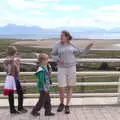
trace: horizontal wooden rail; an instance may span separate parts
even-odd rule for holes
[[[83,76],[92,75],[93,76],[94,75],[95,76],[100,75],[104,76],[107,75],[116,76],[120,76],[120,71],[86,71],[82,72],[76,72],[77,75]],[[27,75],[25,76],[29,75],[27,76],[32,75],[36,74],[34,73],[36,72],[20,72],[20,75]],[[0,75],[6,75],[6,73],[4,72],[0,72]],[[56,72],[52,72],[52,75],[56,75],[58,73]]]
[[[93,62],[91,63],[96,62],[120,62],[120,58],[79,58],[81,59],[76,59],[77,62]],[[37,59],[21,59],[21,62],[25,63],[28,62],[37,62]],[[4,63],[2,62],[6,59],[0,59],[0,63]],[[51,59],[49,59],[50,62],[55,62]]]
[[[76,86],[115,86],[120,85],[120,82],[78,82],[77,81]],[[36,87],[36,82],[31,82],[33,83],[22,83],[20,84],[24,87]],[[53,83],[52,86],[57,86],[58,84],[57,83]],[[0,83],[0,87],[3,87],[4,83]]]
[[[120,94],[118,93],[73,93],[72,97],[74,98],[85,97],[116,97]],[[24,94],[24,98],[38,98],[39,96],[39,94]],[[58,98],[59,96],[59,94],[55,94],[53,93],[51,94],[50,94],[52,98]],[[2,96],[4,95],[0,94],[0,99],[5,99],[8,97],[6,96]],[[17,98],[17,95],[15,95],[15,98]]]
[[[73,97],[77,98],[82,97],[113,97],[117,96],[118,98],[118,102],[120,102],[120,71],[83,71],[81,72],[76,72],[76,74],[82,76],[80,77],[91,76],[106,76],[110,75],[111,76],[115,76],[119,77],[118,82],[78,82],[77,81],[76,86],[109,86],[111,85],[118,86],[118,93],[73,93]],[[93,63],[98,62],[120,62],[120,59],[118,58],[82,58],[80,59],[76,59],[77,62],[89,62]],[[37,61],[37,59],[21,59],[21,63],[26,64],[30,64],[35,65]],[[25,94],[24,97],[27,98],[38,98],[39,96],[39,94]],[[20,72],[20,75],[30,76],[35,74],[35,72]],[[33,87],[31,86],[36,86],[36,83],[34,82],[30,83],[22,83],[22,86]],[[56,94],[51,94],[52,97],[59,97],[59,94],[58,94],[54,93]],[[1,94],[0,95],[0,99],[5,99],[8,97],[6,97]],[[0,72],[1,77],[2,76],[6,75],[6,73],[4,72]],[[0,59],[0,63],[3,63],[4,59]],[[53,72],[52,75],[56,75],[57,73],[58,72]],[[3,83],[0,83],[0,87],[3,87]],[[53,86],[57,86],[57,83],[53,83]],[[50,62],[54,61],[50,59]],[[17,97],[17,95],[14,96]]]

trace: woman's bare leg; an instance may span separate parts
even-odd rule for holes
[[[67,96],[66,105],[69,106],[72,96],[72,87],[68,87],[67,90]]]
[[[64,94],[65,90],[62,86],[60,89],[59,87],[60,91],[59,95],[60,93],[60,103],[64,104]]]

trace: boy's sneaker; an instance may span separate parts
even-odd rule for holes
[[[39,115],[41,114],[37,112],[33,113],[35,112],[31,112],[31,115],[35,117],[41,116]]]
[[[57,112],[62,112],[64,108],[64,104],[62,102],[58,107]]]
[[[45,116],[55,116],[55,114],[51,112],[49,113],[45,112]]]
[[[69,106],[65,106],[65,114],[69,114],[70,112]]]
[[[22,113],[27,113],[28,111],[28,110],[24,108],[21,108],[17,110]]]
[[[13,110],[9,112],[12,114],[17,114],[15,115],[20,114],[20,112],[16,110]]]

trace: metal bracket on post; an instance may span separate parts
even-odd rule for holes
[[[117,103],[120,104],[120,85],[118,85],[118,93],[119,93],[117,97]],[[119,75],[118,82],[120,82],[120,77]]]

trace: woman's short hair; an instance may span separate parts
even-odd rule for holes
[[[72,40],[72,36],[71,36],[70,32],[69,32],[65,30],[63,30],[62,33],[66,36],[68,41]]]
[[[15,55],[17,52],[17,48],[14,46],[8,46],[7,50],[7,54],[11,56]]]

